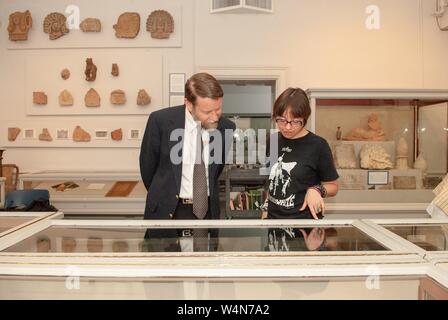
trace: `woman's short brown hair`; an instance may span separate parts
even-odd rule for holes
[[[305,91],[299,88],[288,88],[278,97],[274,104],[272,117],[282,117],[286,111],[290,112],[294,118],[303,118],[305,125],[311,113],[310,103],[307,95]]]
[[[199,73],[194,75],[186,82],[185,87],[185,98],[194,105],[196,104],[197,97],[216,99],[224,97],[223,89],[219,83],[214,77],[209,74],[205,73]]]

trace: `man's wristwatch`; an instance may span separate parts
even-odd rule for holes
[[[322,185],[316,185],[309,188],[310,189],[314,189],[319,192],[322,198],[326,198],[327,196],[327,192],[326,188]]]

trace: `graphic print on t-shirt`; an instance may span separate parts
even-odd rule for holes
[[[288,208],[293,208],[296,195],[291,193],[287,191],[291,185],[291,171],[297,166],[297,162],[285,162],[283,161],[285,154],[284,152],[279,158],[277,163],[272,166],[269,178],[270,183],[269,187],[270,195],[269,200],[274,203],[280,206]]]

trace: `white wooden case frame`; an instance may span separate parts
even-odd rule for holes
[[[188,253],[184,252],[172,253],[164,252],[144,253],[18,253],[0,252],[0,275],[30,275],[63,276],[68,266],[78,266],[81,275],[90,277],[161,278],[183,277],[188,278],[230,278],[234,277],[253,278],[325,277],[362,276],[369,276],[372,265],[379,269],[381,275],[425,274],[427,266],[419,255],[408,249],[398,242],[391,240],[362,222],[354,220],[301,221],[300,223],[291,220],[275,221],[232,220],[228,221],[152,221],[148,220],[94,221],[47,219],[9,235],[0,240],[0,251],[52,226],[62,226],[76,228],[157,228],[167,227],[176,228],[188,228],[203,227],[207,228],[280,227],[290,227],[294,226],[311,227],[352,226],[371,237],[390,250],[382,251],[340,252],[234,252]],[[404,269],[404,263],[409,265],[410,270]],[[14,263],[14,267],[9,266]]]
[[[8,235],[21,229],[43,220],[51,218],[63,218],[63,213],[47,212],[0,212],[0,217],[11,218],[30,218],[30,220],[26,222],[4,231],[5,232],[0,232],[0,238]]]

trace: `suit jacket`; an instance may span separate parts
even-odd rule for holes
[[[170,158],[171,149],[179,144],[180,140],[176,141],[170,141],[170,137],[173,130],[185,128],[185,105],[165,109],[151,113],[146,128],[141,147],[140,158],[140,169],[142,178],[145,186],[148,191],[144,217],[146,219],[168,219],[172,218],[177,206],[180,192],[182,173],[182,163],[177,164],[173,164]],[[218,179],[224,167],[225,161],[225,129],[235,129],[235,124],[229,120],[221,118],[218,124],[218,129],[221,133],[223,142],[222,147],[222,155],[223,159],[221,164],[213,163],[208,166],[210,197],[209,208],[211,219],[220,219],[219,198],[219,190]],[[182,159],[182,147],[178,154]]]

